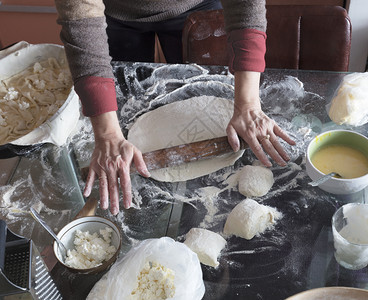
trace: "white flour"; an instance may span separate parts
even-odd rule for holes
[[[230,210],[242,199],[237,190],[238,172],[243,165],[252,163],[256,158],[248,149],[241,159],[231,166],[205,176],[194,183],[188,182],[160,184],[136,175],[132,176],[133,196],[133,208],[127,211],[121,210],[115,219],[120,224],[128,246],[135,245],[141,237],[138,231],[147,231],[149,235],[164,235],[166,231],[154,231],[160,224],[160,216],[167,203],[183,203],[190,206],[198,216],[196,226],[220,232]],[[277,82],[266,81],[262,84],[260,94],[264,111],[278,123],[296,142],[296,146],[290,146],[281,141],[291,158],[287,167],[282,168],[275,165],[271,168],[275,181],[274,185],[265,196],[257,198],[257,202],[271,206],[278,206],[281,202],[289,211],[282,220],[286,227],[291,212],[295,213],[295,218],[307,212],[314,203],[328,200],[311,189],[303,189],[303,194],[296,202],[288,193],[301,193],[299,188],[309,180],[304,171],[304,155],[307,143],[324,128],[318,116],[311,116],[308,111],[304,111],[305,103],[301,101],[303,97],[317,101],[324,101],[320,96],[305,91],[302,83],[296,77],[288,76]],[[127,101],[119,109],[118,114],[124,121],[121,126],[125,134],[139,116],[162,105],[202,95],[221,97],[232,99],[234,94],[233,76],[228,74],[211,75],[206,69],[196,65],[186,65],[184,71],[182,66],[169,65],[142,72],[141,78],[132,80],[138,72],[139,63],[124,69],[124,74],[119,73],[119,80],[130,82],[129,91],[122,90],[118,83],[117,88],[117,97]],[[8,191],[5,202],[8,208],[11,197],[19,196],[19,191],[24,185],[37,186],[42,188],[33,187],[30,204],[43,203],[40,210],[47,214],[52,213],[42,199],[50,197],[48,187],[61,185],[55,175],[51,171],[48,164],[42,161],[45,177],[41,179],[29,178],[17,184],[11,184],[15,188]],[[81,167],[87,166],[93,149],[93,134],[89,120],[82,117],[70,139]],[[275,249],[284,245],[286,238],[286,233],[275,231],[274,236],[260,237],[260,241],[272,243]],[[299,253],[293,252],[288,257],[289,262],[285,262],[285,269],[297,273],[302,260]],[[223,255],[243,254],[248,255],[254,252],[266,250],[268,246],[242,251],[227,248]],[[67,195],[72,193],[71,186],[58,187]],[[153,214],[153,218],[147,220],[146,210]],[[108,212],[99,210],[99,214],[111,216]],[[58,209],[57,215],[68,213]],[[25,210],[29,207],[20,207],[16,209]],[[182,238],[183,233],[179,233],[178,239]],[[80,182],[82,189],[85,183]],[[227,264],[232,265],[232,259]],[[270,97],[274,101],[267,101]]]

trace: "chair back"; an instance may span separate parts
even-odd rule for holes
[[[351,21],[345,9],[339,6],[301,5],[268,5],[266,15],[267,19],[266,61],[266,68],[300,69],[309,70],[348,71],[351,42]],[[183,59],[185,63],[194,63],[206,65],[228,65],[226,38],[223,11],[218,9],[211,11],[200,11],[190,14],[185,23],[183,31]]]

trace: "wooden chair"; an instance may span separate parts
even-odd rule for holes
[[[351,42],[351,24],[350,19],[345,9],[339,6],[295,5],[269,5],[267,9],[267,16],[266,68],[275,68],[336,71],[348,71]],[[195,12],[188,16],[183,29],[183,59],[185,63],[194,63],[206,65],[228,65],[226,35],[224,27],[224,18],[222,10]]]

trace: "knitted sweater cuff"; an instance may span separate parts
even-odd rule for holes
[[[79,79],[75,84],[75,90],[79,97],[81,101],[83,114],[88,117],[96,116],[108,112],[118,110],[117,106],[115,86],[114,79],[110,78],[106,78],[93,76],[90,76]]]
[[[265,68],[266,37],[266,33],[255,29],[237,29],[239,30],[234,30],[229,33],[227,41],[229,57],[229,69],[231,73],[238,71],[248,71],[263,72]]]

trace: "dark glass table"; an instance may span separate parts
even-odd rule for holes
[[[267,195],[255,199],[261,203],[275,207],[284,215],[273,229],[249,241],[235,237],[228,238],[226,247],[219,258],[220,265],[216,269],[202,265],[206,291],[204,299],[282,299],[308,289],[329,286],[344,286],[368,289],[368,268],[352,272],[339,266],[334,258],[331,228],[331,218],[336,209],[346,202],[368,202],[367,189],[355,194],[346,196],[333,195],[308,185],[309,179],[305,171],[305,150],[310,140],[320,132],[337,128],[351,129],[367,135],[368,125],[355,128],[336,125],[329,120],[326,108],[345,73],[267,69],[262,76],[260,94],[264,111],[298,142],[294,148],[285,144],[291,157],[289,165],[284,168],[276,166],[271,168],[275,178],[275,184]],[[165,183],[132,175],[134,206],[128,210],[122,209],[117,216],[111,216],[109,212],[98,209],[97,214],[117,222],[122,228],[123,242],[120,258],[136,243],[143,239],[169,236],[182,242],[186,233],[193,227],[201,227],[221,233],[228,214],[244,197],[226,180],[243,165],[252,163],[256,157],[247,149],[244,154],[234,165],[205,176],[184,182]],[[162,105],[202,95],[233,99],[233,78],[225,67],[211,66],[113,62],[118,100],[118,116],[125,134],[139,116]],[[88,165],[93,142],[90,124],[87,119],[81,117],[78,130],[62,149],[48,145],[21,158],[9,185],[23,188],[21,192],[11,195],[14,201],[27,201],[27,197],[47,203],[41,211],[57,230],[72,219],[83,205],[81,168]],[[78,275],[70,273],[57,264],[51,273],[66,299],[84,299],[94,284],[102,275]],[[11,228],[32,238],[41,250],[52,241],[25,213],[16,224],[9,220]],[[97,182],[93,194],[98,195]]]

